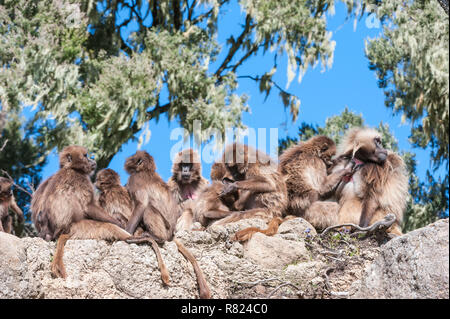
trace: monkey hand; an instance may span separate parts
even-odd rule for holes
[[[238,188],[235,182],[232,183],[224,184],[223,188],[219,196],[222,197],[235,192],[239,189]]]

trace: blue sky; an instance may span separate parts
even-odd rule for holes
[[[276,89],[272,89],[271,95],[264,101],[265,95],[260,93],[257,84],[251,80],[239,79],[238,94],[245,94],[249,96],[248,104],[252,112],[243,114],[243,123],[249,127],[258,128],[278,128],[278,137],[295,136],[301,122],[323,125],[328,117],[339,114],[347,107],[354,112],[362,114],[366,124],[375,128],[380,122],[388,123],[399,143],[400,149],[415,152],[418,163],[417,169],[419,177],[423,178],[427,169],[431,169],[429,151],[412,148],[408,140],[411,127],[409,123],[401,123],[401,117],[392,115],[392,111],[384,106],[384,95],[382,90],[378,88],[375,73],[368,68],[368,61],[364,54],[364,40],[368,37],[377,37],[382,30],[366,22],[367,16],[360,19],[354,31],[353,19],[346,21],[346,7],[338,1],[336,5],[336,14],[328,17],[328,30],[332,31],[336,44],[333,67],[323,72],[321,66],[308,70],[300,84],[295,77],[287,90],[302,99],[297,122],[292,122],[288,111],[284,109]],[[170,177],[171,162],[170,151],[178,140],[170,141],[170,131],[180,126],[176,121],[170,122],[163,116],[157,124],[154,120],[150,121],[151,139],[141,147],[155,157],[158,173],[166,180]],[[227,50],[225,41],[231,32],[240,32],[239,23],[243,21],[244,15],[236,1],[227,7],[228,12],[220,18],[218,39],[224,49],[216,64],[212,65],[210,70],[214,72]],[[261,54],[249,60],[238,71],[238,75],[252,75],[261,74],[269,69],[274,58],[269,53],[266,57]],[[137,142],[128,142],[113,159],[109,166],[120,174],[122,183],[125,184],[128,177],[123,168],[125,158],[135,153],[137,149]],[[279,60],[277,73],[274,78],[284,88],[287,80],[287,58],[283,57]],[[58,167],[58,160],[54,151],[43,171],[44,179],[55,173]],[[209,178],[211,164],[203,163],[203,175]],[[440,169],[437,174],[443,174],[444,170]]]

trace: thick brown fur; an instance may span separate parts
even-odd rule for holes
[[[129,233],[133,233],[139,224],[141,223],[147,233],[159,243],[173,240],[184,257],[190,261],[196,274],[199,287],[199,293],[201,298],[210,298],[211,294],[209,288],[202,272],[197,262],[193,256],[178,240],[174,238],[175,225],[180,214],[175,200],[168,185],[164,182],[156,171],[156,167],[153,157],[144,151],[138,151],[135,155],[131,156],[126,159],[125,168],[130,176],[127,183],[127,188],[131,196],[133,203],[134,209],[131,217],[127,224],[126,229]]]
[[[396,215],[396,222],[388,231],[397,235],[402,234],[400,225],[406,205],[408,193],[408,180],[405,165],[403,159],[395,153],[385,149],[381,145],[381,136],[376,130],[365,128],[357,128],[349,131],[338,148],[336,159],[343,165],[354,158],[362,162],[349,181],[338,187],[337,196],[340,204],[339,217],[339,223],[353,223],[366,227],[383,218],[390,213]]]
[[[121,185],[119,176],[113,169],[103,169],[97,173],[95,185],[100,192],[98,199],[99,205],[109,214],[121,223],[121,224],[126,225],[132,214],[133,210],[133,204],[130,196],[126,188]],[[169,273],[162,259],[160,251],[158,246],[154,239],[146,237],[144,232],[140,226],[134,233],[135,238],[126,238],[126,241],[130,243],[150,243],[156,255],[162,278],[164,284],[169,286],[170,280]]]
[[[113,169],[102,169],[97,174],[95,184],[100,193],[98,199],[99,204],[109,215],[113,217],[125,226],[132,214],[132,203],[131,198],[126,188],[121,185],[119,176]]]
[[[193,212],[192,212],[194,201],[198,196],[200,191],[208,185],[208,181],[202,177],[200,159],[197,153],[192,149],[187,149],[178,153],[174,159],[172,170],[172,175],[167,183],[179,207],[181,214],[177,222],[176,231],[183,230],[188,230],[191,228],[193,221]]]
[[[334,224],[337,219],[337,205],[324,201],[332,196],[335,189],[344,175],[351,171],[343,168],[328,175],[327,170],[332,163],[332,156],[335,155],[336,147],[333,140],[325,136],[315,136],[304,142],[302,142],[287,149],[280,157],[280,172],[285,176],[289,199],[288,201],[287,214],[303,217],[316,228],[323,228]]]
[[[94,186],[90,180],[90,176],[96,168],[96,162],[88,157],[86,148],[79,146],[68,146],[59,153],[60,170],[41,184],[33,195],[31,204],[32,218],[41,237],[47,240],[58,239],[57,249],[51,267],[54,276],[66,278],[66,273],[63,261],[64,246],[67,239],[90,239],[123,240],[132,236],[121,228],[120,223],[112,217],[97,204],[94,194]]]
[[[32,219],[40,233],[38,218],[41,214],[45,214],[48,221],[48,227],[53,239],[57,238],[61,233],[68,233],[70,228],[73,223],[86,219],[91,219],[99,221],[112,223],[120,227],[121,224],[104,211],[97,203],[94,194],[94,186],[90,180],[90,176],[94,171],[96,167],[95,161],[87,157],[87,149],[80,146],[68,146],[59,153],[60,169],[52,176],[41,184],[33,195],[31,205]]]
[[[277,169],[277,164],[266,154],[247,145],[235,143],[226,147],[221,161],[225,165],[226,173],[224,177],[233,182],[226,185],[221,196],[239,191],[239,200],[242,201],[234,206],[241,206],[243,210],[235,212],[229,216],[214,223],[217,224],[223,224],[237,221],[241,219],[258,217],[269,221],[275,217],[281,217],[285,210],[287,203],[287,194],[285,182],[281,175]]]
[[[238,197],[237,192],[224,195],[221,195],[224,189],[224,185],[222,181],[213,180],[211,185],[201,191],[198,198],[194,203],[193,211],[194,215],[194,221],[200,223],[203,227],[207,227],[216,220],[229,216],[231,214],[231,210]]]
[[[24,220],[24,216],[22,211],[16,203],[13,193],[12,188],[13,182],[6,178],[0,176],[0,231],[8,233],[12,233],[12,218],[9,214],[10,208],[18,216],[18,220],[22,223]]]

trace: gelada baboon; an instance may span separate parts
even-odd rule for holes
[[[24,220],[24,216],[22,211],[16,203],[13,193],[12,188],[13,182],[6,178],[0,176],[0,231],[8,233],[12,233],[12,218],[9,214],[9,209],[11,209],[18,217],[19,222],[22,223]]]
[[[208,185],[208,181],[202,177],[200,159],[197,153],[191,149],[187,149],[180,152],[175,156],[172,168],[172,175],[167,183],[179,207],[181,214],[177,222],[176,231],[183,230],[188,230],[191,228],[193,221],[193,203],[197,198],[200,191]]]
[[[57,277],[66,278],[66,273],[63,258],[65,242],[70,239],[92,239],[115,240],[126,240],[133,237],[121,227],[121,223],[104,211],[97,203],[94,196],[94,186],[90,180],[90,175],[96,170],[96,162],[88,157],[87,149],[80,146],[68,146],[59,153],[60,170],[41,184],[33,195],[31,206],[32,218],[41,237],[48,240],[58,239],[56,251],[51,266],[52,273]],[[146,240],[151,242],[151,238]]]
[[[220,220],[214,223],[219,225],[247,218],[253,218],[257,217],[262,218],[268,221],[275,217],[281,217],[287,205],[287,194],[285,182],[281,175],[277,170],[277,166],[268,155],[249,146],[238,143],[234,143],[226,147],[222,158],[222,162],[225,166],[226,172],[224,177],[233,182],[225,184],[221,196],[224,196],[239,191],[239,203],[235,206],[242,206],[242,210],[232,213],[231,215]]]
[[[327,176],[327,170],[332,164],[332,157],[336,152],[336,146],[333,140],[325,136],[315,136],[304,142],[302,142],[287,149],[280,157],[280,163],[279,167],[280,171],[285,177],[288,194],[287,214],[301,217],[307,220],[316,228],[321,229],[333,225],[337,222],[338,203],[324,201],[332,196],[335,189],[341,180],[343,176],[350,173],[351,169],[347,168],[337,169]]]
[[[131,217],[133,210],[133,204],[129,193],[126,188],[121,185],[119,176],[113,169],[102,169],[97,173],[95,185],[100,192],[98,199],[99,205],[111,216],[120,222],[121,224],[126,225]],[[169,273],[164,263],[158,246],[154,239],[146,237],[142,228],[138,227],[136,231],[133,233],[134,237],[140,237],[127,239],[127,242],[132,243],[150,242],[156,255],[161,274],[162,280],[165,285],[169,285],[170,280]]]
[[[65,267],[62,260],[64,244],[69,239],[112,239],[116,237],[123,239],[131,236],[120,228],[120,223],[110,216],[101,208],[97,205],[94,195],[94,187],[89,177],[97,167],[95,161],[89,158],[86,148],[79,146],[70,146],[63,149],[59,156],[60,168],[58,172],[42,183],[33,195],[31,204],[32,218],[41,237],[45,239],[58,239],[57,249],[51,267],[54,275],[60,277],[66,277]]]
[[[355,166],[353,175],[346,179],[346,183],[338,188],[338,196],[340,205],[339,216],[339,223],[353,223],[358,224],[362,227],[366,227],[383,218],[390,213],[396,215],[396,223],[387,231],[397,235],[402,235],[400,225],[406,205],[408,190],[408,180],[404,162],[400,156],[383,148],[380,134],[375,130],[367,128],[356,128],[350,130],[339,145],[336,157],[341,166],[351,161]]]
[[[132,202],[129,194],[125,187],[121,185],[119,176],[113,169],[101,169],[96,175],[95,185],[99,192],[98,200],[99,204],[109,215],[113,217],[125,226],[132,214]]]
[[[136,154],[126,159],[125,168],[130,176],[127,183],[127,188],[131,196],[134,208],[131,217],[125,229],[132,234],[141,222],[145,231],[158,242],[162,243],[173,240],[184,257],[190,261],[196,274],[199,287],[199,294],[201,298],[210,298],[210,291],[203,274],[195,258],[174,236],[175,225],[179,215],[179,211],[176,203],[167,184],[161,178],[157,172],[153,157],[144,151],[138,151]]]
[[[203,227],[207,227],[216,220],[221,219],[230,215],[238,198],[238,191],[233,192],[226,194],[223,193],[224,188],[227,183],[233,182],[223,178],[223,181],[213,180],[211,186],[202,189],[197,199],[194,203],[193,209],[194,219],[195,222],[199,222]]]

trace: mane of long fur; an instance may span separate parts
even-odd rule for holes
[[[404,211],[406,207],[406,200],[408,196],[408,178],[404,161],[400,156],[392,152],[388,152],[388,157],[383,165],[374,164],[374,163],[364,165],[360,170],[361,178],[365,181],[368,192],[372,192],[374,197],[378,199],[378,203],[383,210],[387,213],[394,213],[399,223],[402,221]]]
[[[356,152],[359,146],[360,142],[364,140],[373,139],[376,137],[381,137],[380,133],[374,129],[361,127],[355,127],[357,128],[352,128],[347,131],[342,140],[337,147],[337,151],[335,157],[336,158],[343,155],[349,155],[353,156]]]

